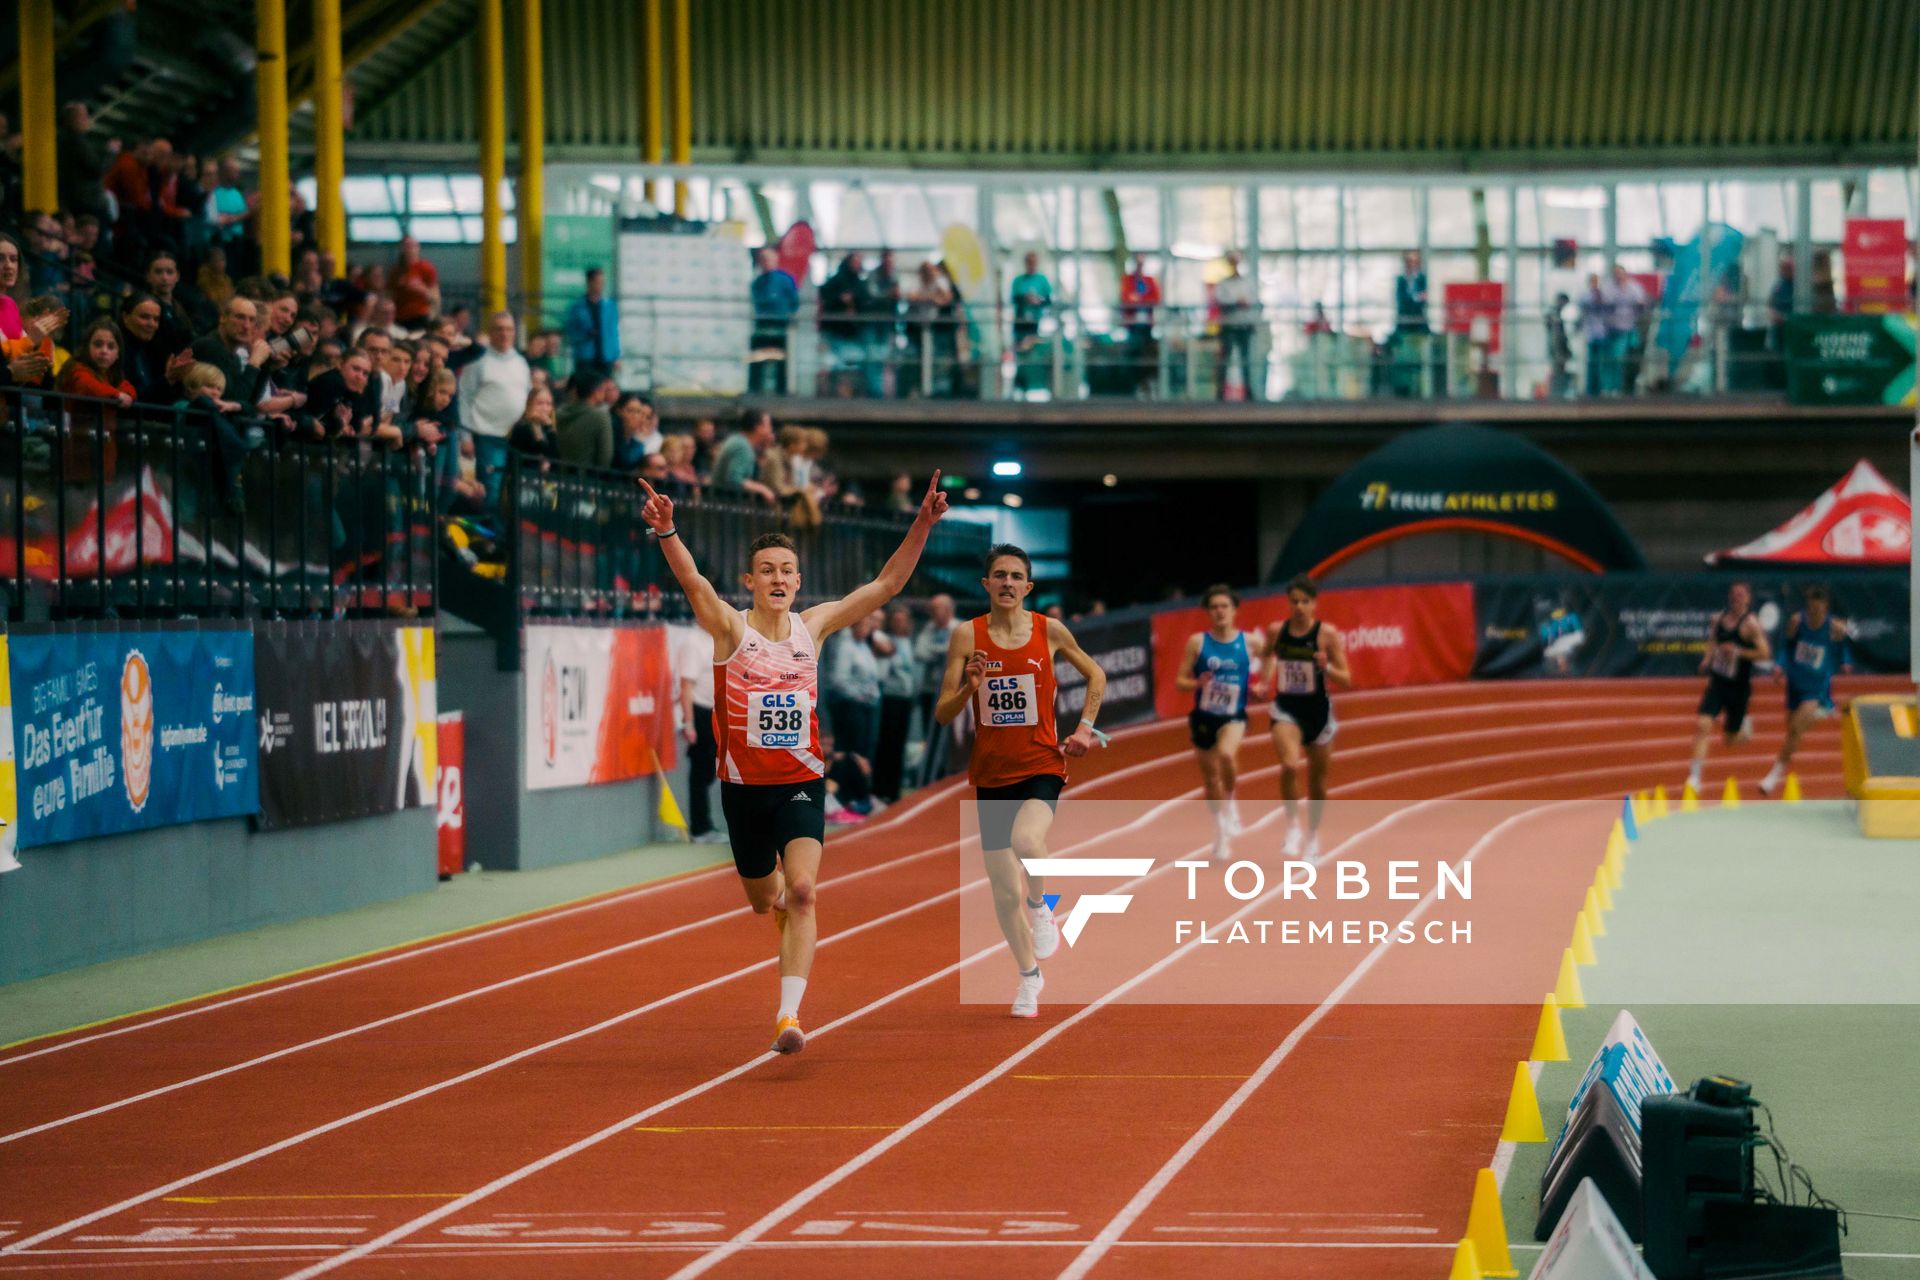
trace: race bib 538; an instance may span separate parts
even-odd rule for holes
[[[784,691],[750,691],[747,696],[747,742],[750,747],[770,749],[799,748],[807,745],[811,705],[809,692],[803,690]]]
[[[980,719],[983,724],[991,726],[1036,726],[1039,722],[1035,678],[1030,674],[1007,676],[988,676],[982,686],[980,696],[981,704]]]

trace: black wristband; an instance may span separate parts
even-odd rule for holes
[[[675,527],[663,532],[651,531],[656,538],[662,541],[677,536],[677,527]]]

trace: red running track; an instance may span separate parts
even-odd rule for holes
[[[830,840],[822,893],[823,942],[807,1006],[813,1045],[797,1060],[763,1054],[773,981],[771,929],[740,907],[730,867],[689,876],[0,1052],[0,1272],[95,1276],[631,1276],[1066,1275],[1444,1276],[1474,1170],[1491,1158],[1514,1062],[1529,1051],[1534,1005],[1401,1003],[1429,961],[1412,948],[1345,949],[1303,961],[1298,1004],[1164,1005],[1105,998],[1045,1008],[1036,1024],[960,1000],[958,789],[949,785]],[[1685,777],[1695,681],[1454,685],[1343,696],[1334,796],[1367,800],[1487,871],[1497,901],[1475,904],[1523,921],[1515,953],[1545,991],[1621,792]],[[1198,794],[1181,724],[1127,730],[1077,777],[1071,798],[1154,801]],[[1712,791],[1735,772],[1750,799],[1782,730],[1782,711],[1761,697],[1753,742],[1713,757]],[[1809,796],[1839,794],[1838,734],[1829,722],[1803,747],[1799,770]],[[1340,810],[1329,821],[1329,854],[1379,865],[1391,841]],[[1243,796],[1274,796],[1273,754],[1258,723],[1242,751]],[[1184,840],[1186,806],[1161,805],[1142,822],[1154,840]],[[1144,995],[1212,960],[1188,951],[1138,979]],[[1054,854],[1116,853],[1112,837],[1069,848],[1065,812]],[[1473,808],[1432,803],[1465,797],[1542,803]],[[1005,954],[973,960],[998,973]]]

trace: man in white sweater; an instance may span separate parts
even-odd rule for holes
[[[516,324],[511,312],[500,311],[488,320],[486,345],[480,356],[467,364],[459,373],[456,400],[460,424],[474,437],[476,462],[487,487],[488,506],[496,504],[507,452],[507,437],[524,412],[531,387],[531,372],[527,361],[515,347]]]

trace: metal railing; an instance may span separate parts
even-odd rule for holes
[[[435,535],[438,494],[430,461],[416,450],[386,451],[361,440],[297,441],[276,428],[217,421],[205,410],[136,405],[51,393],[11,390],[0,398],[0,565],[5,565],[7,614],[10,621],[173,617],[294,618],[426,614],[435,609],[437,574]]]
[[[513,455],[508,457],[502,489],[507,589],[520,617],[683,619],[691,615],[687,601],[639,514],[646,496],[629,474]],[[842,596],[875,577],[904,537],[912,516],[851,511],[823,513],[817,525],[790,520],[778,509],[742,494],[661,482],[654,487],[676,500],[676,525],[707,577],[723,596],[744,607],[751,597],[738,586],[753,539],[777,530],[794,537],[803,571],[803,600],[814,601]],[[986,525],[946,521],[936,527],[906,593],[917,597],[960,588],[977,579],[990,536]]]

